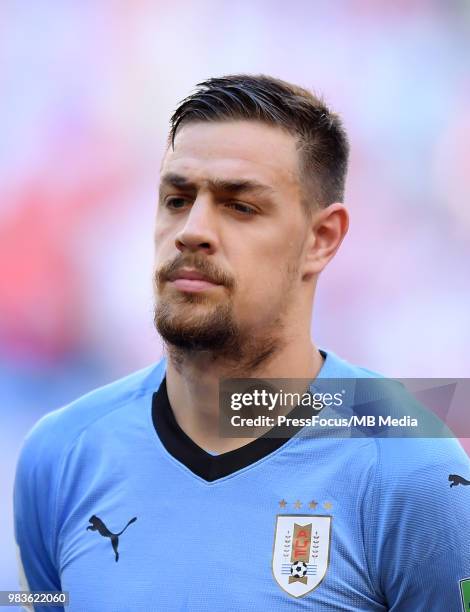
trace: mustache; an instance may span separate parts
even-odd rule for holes
[[[191,268],[207,277],[209,281],[225,286],[229,289],[233,289],[235,285],[233,277],[216,266],[204,256],[197,254],[192,255],[180,254],[171,261],[164,264],[158,269],[155,275],[155,279],[158,287],[169,280],[169,277],[183,268]]]

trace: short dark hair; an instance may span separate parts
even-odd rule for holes
[[[325,207],[334,202],[343,202],[349,152],[348,139],[341,120],[338,115],[330,110],[322,98],[303,88],[266,75],[254,75],[238,74],[209,79],[197,84],[195,92],[181,101],[170,120],[169,144],[173,146],[177,130],[184,124],[191,122],[235,120],[256,120],[285,129],[297,138],[300,158],[300,170],[307,186],[305,197],[308,210],[312,208],[312,196],[315,203],[321,207]]]

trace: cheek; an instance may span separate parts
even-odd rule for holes
[[[160,224],[155,227],[154,232],[154,246],[155,260],[158,260],[164,258],[175,248],[175,243],[174,232],[170,231],[170,228],[166,227],[162,224]]]
[[[271,260],[265,260],[264,264],[256,264],[244,269],[242,274],[239,279],[239,289],[237,297],[237,301],[242,309],[247,312],[253,314],[270,311],[277,308],[285,287],[285,270],[281,267]]]
[[[302,248],[301,237],[297,240],[291,237],[298,235],[298,227],[287,239],[286,234],[279,238],[263,245],[258,243],[256,251],[252,251],[249,258],[244,259],[244,263],[240,265],[239,285],[240,289],[240,301],[248,308],[261,308],[265,310],[276,309],[285,296],[285,292],[292,289],[292,271],[300,262],[300,257]]]

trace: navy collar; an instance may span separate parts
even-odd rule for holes
[[[167,394],[166,377],[164,377],[157,392],[153,393],[152,406],[152,419],[157,435],[168,453],[185,466],[196,475],[209,482],[223,478],[236,472],[262,459],[282,446],[303,427],[288,427],[282,437],[270,438],[268,432],[251,442],[237,449],[217,455],[210,454],[199,446],[181,429],[176,420]],[[298,406],[291,411],[290,416],[295,417],[300,417],[309,415],[304,406]],[[327,363],[327,355],[324,351],[320,351],[324,359],[324,365]],[[323,375],[324,367],[319,375]]]

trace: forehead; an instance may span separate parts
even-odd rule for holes
[[[204,122],[190,123],[179,129],[175,137],[174,148],[169,147],[162,162],[161,173],[172,172],[186,175],[194,181],[215,178],[238,179],[257,179],[277,189],[297,188],[299,183],[298,156],[295,137],[283,129],[254,121],[226,121],[222,122]]]

